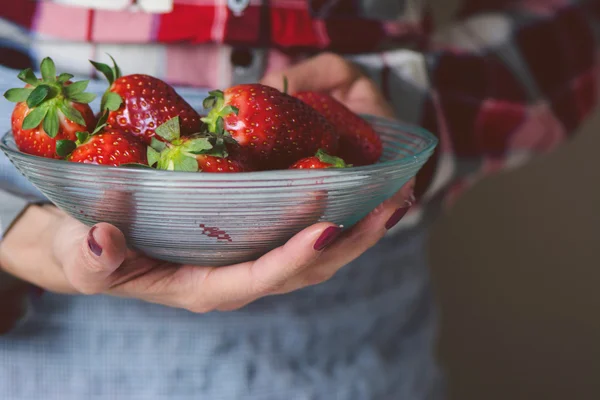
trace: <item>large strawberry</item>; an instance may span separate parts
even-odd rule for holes
[[[56,141],[61,140],[76,140],[76,131],[83,131],[92,130],[96,122],[94,115],[88,104],[94,100],[95,94],[85,92],[89,81],[70,82],[74,75],[64,73],[57,76],[54,62],[49,58],[45,58],[41,63],[42,79],[38,79],[31,69],[25,69],[19,73],[18,78],[27,84],[24,88],[16,88],[8,90],[4,95],[7,100],[17,103],[12,114],[12,130],[16,145],[23,152],[49,158],[60,158],[56,153]]]
[[[146,146],[141,143],[136,139],[115,130],[106,130],[90,136],[87,132],[77,132],[78,139],[75,143],[68,141],[59,143],[59,153],[69,153],[66,158],[69,161],[74,162],[112,166],[120,166],[126,164],[139,164],[146,165]]]
[[[232,136],[249,154],[261,169],[285,168],[301,158],[313,155],[321,148],[332,154],[336,153],[338,145],[338,135],[335,129],[324,117],[301,101],[270,87],[258,84],[245,84],[232,87],[224,91],[212,91],[204,102],[204,107],[211,110],[203,120],[206,124],[209,131],[218,134],[226,133]]]
[[[111,86],[103,96],[101,106],[102,110],[109,112],[105,116],[108,129],[118,129],[123,132],[137,137],[145,143],[150,144],[151,138],[155,136],[156,128],[174,117],[179,116],[181,123],[181,134],[185,136],[199,132],[202,125],[199,114],[169,85],[160,79],[151,76],[140,74],[121,76],[121,71],[113,59],[113,67],[92,61],[91,62],[99,71],[105,75]]]
[[[162,170],[197,172],[218,172],[222,173],[235,172],[246,172],[252,169],[250,164],[243,151],[239,151],[239,145],[231,139],[208,134],[183,137],[181,135],[179,117],[175,117],[156,129],[156,133],[161,139],[154,138],[147,150],[148,164]]]
[[[379,136],[369,123],[332,97],[326,94],[317,92],[301,92],[294,95],[326,117],[332,123],[339,133],[339,149],[337,154],[347,162],[356,165],[368,165],[377,162],[381,156],[382,152],[382,143]]]
[[[291,166],[290,169],[318,169],[339,168],[343,168],[350,167],[341,158],[329,155],[324,151],[321,148],[314,156],[301,159]]]

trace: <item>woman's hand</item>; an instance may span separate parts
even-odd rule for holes
[[[289,292],[327,280],[341,268],[359,256],[379,241],[391,227],[406,213],[413,200],[413,182],[409,182],[401,191],[378,207],[351,229],[341,232],[340,228],[330,223],[319,223],[304,229],[282,246],[253,261],[222,267],[178,265],[148,258],[127,248],[123,234],[114,226],[104,223],[89,228],[52,207],[31,206],[16,223],[0,244],[0,267],[13,275],[50,291],[72,294],[94,294],[101,293],[134,298],[201,313],[216,310],[231,310],[239,308],[261,297]],[[355,111],[388,116],[392,115],[389,108],[372,83],[349,64],[336,56],[322,55],[276,75],[265,78],[265,82],[275,86],[282,83],[283,74],[288,77],[291,91],[310,90],[327,90]]]
[[[328,93],[356,113],[390,118],[394,118],[394,113],[373,81],[364,75],[356,66],[337,55],[330,53],[324,53],[296,65],[286,70],[270,74],[263,79],[261,83],[283,91],[284,76],[288,81],[288,93],[292,94],[303,91],[316,91]]]

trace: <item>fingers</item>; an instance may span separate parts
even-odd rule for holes
[[[55,257],[63,267],[64,274],[71,285],[78,291],[85,294],[93,294],[103,292],[112,285],[111,276],[124,261],[127,250],[126,242],[123,234],[114,226],[104,223],[97,224],[91,229],[80,223],[71,223],[59,232],[55,241]]]
[[[375,83],[370,79],[363,75],[354,82],[352,86],[345,94],[345,98],[340,98],[334,94],[338,99],[343,101],[347,107],[356,113],[363,114],[367,114],[391,119],[395,118],[395,113]]]
[[[283,90],[284,75],[288,81],[288,93],[292,94],[301,91],[319,91],[328,92],[348,86],[361,75],[360,71],[347,61],[340,56],[330,53],[324,53],[297,64],[293,66],[285,71],[273,73],[266,76],[260,83]]]
[[[213,268],[209,267],[184,266],[170,269],[159,268],[117,288],[113,293],[130,297],[135,297],[154,302],[187,309],[194,312],[201,313],[217,310],[234,309],[267,295],[276,293],[292,278],[315,263],[326,247],[334,241],[341,231],[339,227],[325,223],[319,223],[308,228],[297,234],[284,245],[272,251],[255,261],[231,266]]]
[[[319,283],[330,278],[341,268],[357,258],[376,244],[390,230],[395,227],[406,214],[415,201],[413,193],[415,180],[411,180],[393,197],[383,203],[357,224],[346,232],[322,254],[317,263],[305,276],[301,277],[303,285],[307,285]]]

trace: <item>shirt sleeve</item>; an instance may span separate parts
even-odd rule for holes
[[[432,160],[437,166],[435,173],[431,175],[425,200],[435,196],[448,205],[464,190],[486,175],[507,168],[521,165],[534,155],[550,151],[574,134],[596,105],[598,89],[598,23],[600,16],[600,2],[563,0],[546,5],[536,4],[543,2],[503,1],[487,1],[488,7],[463,8],[463,18],[433,36],[428,51],[421,53],[406,50],[385,52],[377,55],[358,56],[354,58],[380,85],[402,120],[422,126],[438,135],[440,142],[437,155]]]

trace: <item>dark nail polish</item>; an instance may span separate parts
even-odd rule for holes
[[[409,208],[398,208],[389,219],[385,225],[385,228],[388,230],[392,229],[406,214],[408,212]]]
[[[338,237],[342,230],[342,228],[336,226],[332,226],[325,229],[314,245],[314,249],[317,251],[321,251],[329,245]]]
[[[99,257],[102,255],[103,250],[102,248],[95,239],[93,235],[93,233],[96,229],[96,227],[91,227],[93,228],[89,231],[88,238],[88,246],[92,253]]]

